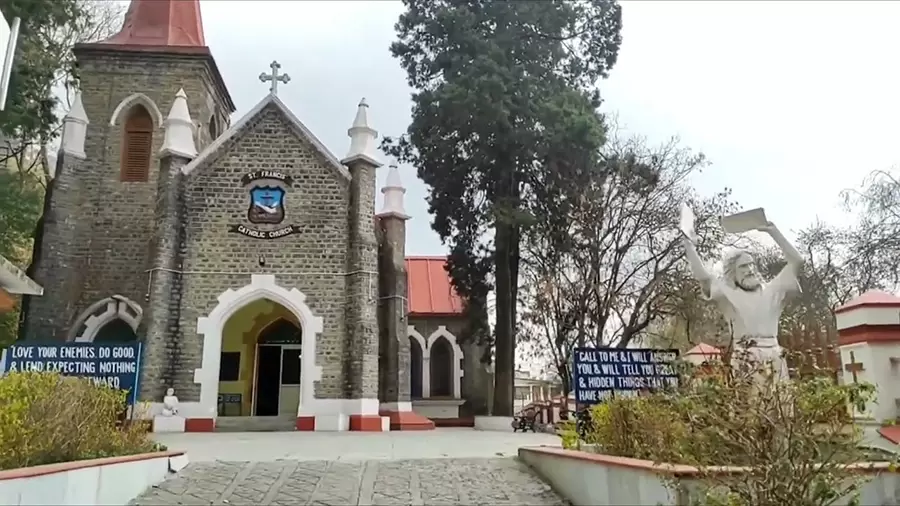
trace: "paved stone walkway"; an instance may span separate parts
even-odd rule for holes
[[[512,458],[446,458],[421,460],[368,460],[358,461],[336,460],[283,460],[264,462],[196,462],[175,476],[148,491],[130,504],[141,505],[324,505],[508,505],[561,506],[567,504],[530,472],[525,465]]]

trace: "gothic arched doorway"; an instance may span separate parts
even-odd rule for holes
[[[115,318],[102,326],[96,333],[93,338],[93,342],[106,344],[111,343],[132,343],[137,341],[138,337],[129,323],[120,318]]]
[[[430,351],[430,397],[453,397],[453,351],[452,346],[446,338],[442,337],[438,337],[431,346]]]
[[[409,369],[410,379],[410,395],[411,399],[421,399],[423,396],[423,351],[418,341],[412,337],[409,337],[410,353],[410,365]]]

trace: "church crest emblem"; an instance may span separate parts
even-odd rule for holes
[[[265,170],[251,172],[241,177],[241,183],[247,192],[249,202],[246,213],[247,222],[260,227],[247,226],[242,224],[229,225],[228,229],[229,233],[236,233],[255,239],[277,239],[300,232],[299,226],[293,224],[283,225],[288,214],[286,210],[286,202],[293,182],[291,177],[281,172]],[[275,228],[271,228],[278,225],[282,226]]]
[[[250,196],[250,202],[247,214],[249,222],[255,224],[279,224],[283,222],[285,217],[284,201],[286,190],[277,186],[266,185],[252,187],[249,192]]]

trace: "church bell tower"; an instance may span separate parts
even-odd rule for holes
[[[28,303],[23,330],[25,339],[90,341],[97,331],[85,323],[102,320],[93,311],[105,311],[105,300],[127,301],[127,322],[138,336],[144,339],[145,327],[140,318],[147,313],[148,287],[155,263],[160,221],[155,212],[160,174],[159,160],[164,138],[164,119],[182,89],[192,116],[196,146],[200,150],[226,129],[235,107],[205,39],[199,0],[132,0],[120,31],[106,40],[76,45],[74,51],[79,71],[79,93],[69,117],[57,164],[56,180],[51,193],[39,250],[33,269],[34,278],[47,287],[45,296],[32,298]]]

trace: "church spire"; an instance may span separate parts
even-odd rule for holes
[[[131,0],[122,28],[119,33],[99,43],[126,46],[159,47],[206,47],[199,0]]]

